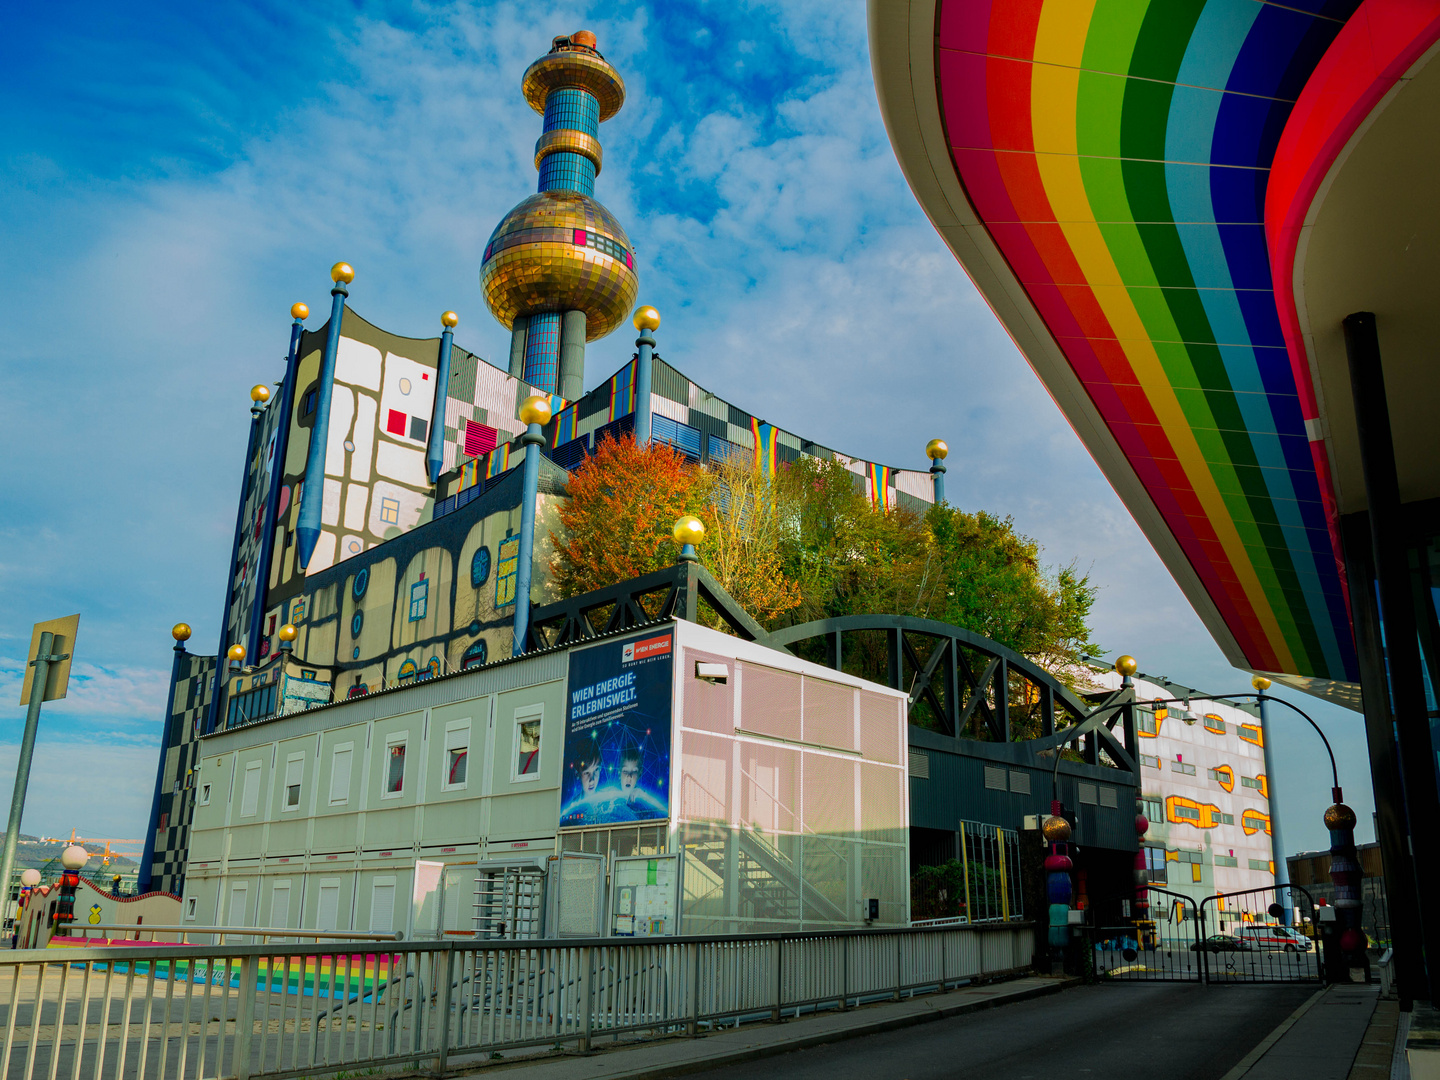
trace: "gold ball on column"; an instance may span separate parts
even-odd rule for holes
[[[1063,843],[1071,837],[1072,829],[1067,820],[1057,815],[1050,815],[1042,823],[1042,833],[1045,839],[1053,843]]]
[[[309,313],[309,309],[307,305],[301,302],[294,303],[290,310],[293,319],[302,321],[308,318]]]
[[[1263,692],[1269,689],[1272,684],[1271,680],[1261,675],[1256,674],[1252,677],[1251,684],[1259,692]]]
[[[441,317],[442,325],[447,328],[453,328],[458,325],[458,315],[453,311],[445,311]]]
[[[253,403],[262,404],[268,401],[271,395],[270,389],[261,383],[253,386],[250,392],[250,397]]]
[[[703,541],[706,531],[704,524],[698,517],[687,515],[677,520],[672,531],[672,535],[676,543],[681,545],[688,544],[697,545]]]
[[[945,459],[948,455],[948,444],[943,440],[937,438],[932,440],[927,443],[926,450],[927,457],[933,460],[940,460]]]
[[[1115,671],[1123,676],[1134,676],[1138,669],[1138,664],[1135,658],[1127,654],[1117,658],[1114,667]]]
[[[632,322],[637,331],[653,331],[659,328],[661,321],[661,315],[654,306],[645,305],[636,309]]]
[[[178,642],[182,642],[188,640],[192,634],[192,630],[189,624],[181,622],[174,625],[172,629],[172,638]]]
[[[342,262],[338,262],[331,267],[331,273],[332,281],[337,282],[352,283],[355,276],[355,272],[349,263]]]
[[[537,424],[542,426],[548,423],[552,414],[549,396],[537,394],[527,398],[521,405],[519,412],[519,419],[526,424]]]
[[[293,642],[296,638],[298,634],[298,629],[292,624],[288,623],[279,628],[277,633],[280,640],[287,642]]]
[[[246,655],[246,650],[243,644],[236,643],[227,650],[227,657],[232,661],[238,662],[243,661]]]

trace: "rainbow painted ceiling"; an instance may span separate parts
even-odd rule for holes
[[[1263,218],[1272,157],[1297,96],[1359,0],[1294,0],[1286,5],[1240,0],[940,0],[934,6],[934,71],[940,117],[952,167],[976,216],[1051,336],[1225,626],[1248,668],[1352,683],[1358,676],[1339,562],[1324,444],[1308,434],[1272,287]],[[881,82],[888,61],[880,49],[875,64]]]

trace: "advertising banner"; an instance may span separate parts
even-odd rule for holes
[[[633,638],[610,642],[570,653],[560,824],[564,827],[630,822],[668,818],[669,806],[670,732],[674,631],[670,628]]]

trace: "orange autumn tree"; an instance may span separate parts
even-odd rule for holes
[[[554,536],[555,552],[551,569],[562,596],[573,596],[674,565],[677,553],[671,533],[676,519],[694,513],[709,525],[713,519],[704,512],[711,481],[670,446],[656,442],[641,448],[631,438],[607,439],[569,476],[568,498],[557,511],[565,534]]]

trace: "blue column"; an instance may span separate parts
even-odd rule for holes
[[[275,448],[257,566],[256,590],[247,642],[247,654],[258,660],[260,631],[268,593],[268,578],[273,552],[279,493],[283,485],[284,464],[293,412],[300,343],[309,309],[305,304],[296,303],[291,310],[293,319],[284,380],[279,403],[280,407],[274,419],[275,431]]]
[[[656,343],[650,328],[644,327],[636,341],[637,353],[635,384],[634,434],[637,445],[646,446],[651,441],[651,396],[653,349]]]
[[[443,331],[439,350],[431,425],[427,450],[427,470],[431,484],[436,484],[443,467],[445,416],[450,374],[453,329],[458,323],[458,316],[453,312],[447,311],[442,316]]]
[[[539,464],[544,437],[539,423],[529,422],[524,436],[525,456],[523,472],[522,511],[519,558],[517,568],[514,628],[512,655],[519,657],[525,650],[531,603],[530,597],[534,551],[534,540]]]
[[[945,467],[940,460],[935,460],[930,469],[933,485],[933,497],[935,506],[945,503],[944,481]]]
[[[305,477],[296,530],[300,569],[304,570],[313,554],[322,526],[326,449],[336,359],[348,282],[353,281],[354,272],[347,264],[341,263],[332,268],[332,310],[317,388],[317,404],[307,457]]]
[[[527,322],[524,359],[523,381],[545,395],[558,394],[559,382],[559,365],[562,316],[560,312],[541,312],[530,315]]]

